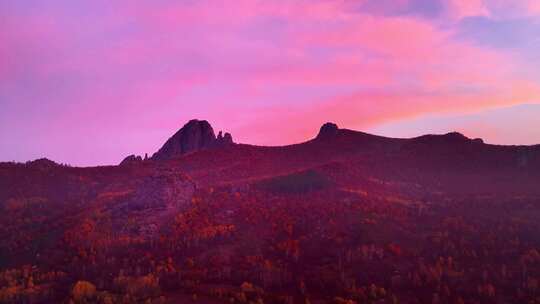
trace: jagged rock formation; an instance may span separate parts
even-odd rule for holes
[[[153,155],[151,159],[156,160],[163,160],[188,153],[210,148],[219,147],[232,144],[233,142],[232,137],[228,132],[223,136],[221,131],[217,138],[212,127],[206,120],[199,120],[195,119],[190,121],[186,124],[177,132]]]
[[[216,139],[216,142],[218,146],[222,145],[226,145],[234,143],[232,137],[230,133],[225,133],[225,135],[222,134],[222,131],[220,131]]]
[[[233,140],[232,135],[229,133],[225,133],[224,138],[224,143],[228,144],[231,143],[231,144],[234,143]]]
[[[321,126],[318,136],[317,134],[317,138],[328,138],[332,137],[338,133],[339,129],[337,125],[334,123],[328,122]]]
[[[142,162],[143,160],[141,156],[131,155],[130,155],[125,158],[124,158],[120,164],[122,166],[136,164]]]

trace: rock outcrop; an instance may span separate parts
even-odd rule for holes
[[[113,227],[117,227],[115,231],[120,235],[128,237],[136,236],[151,239],[156,237],[161,228],[168,226],[175,215],[189,207],[196,185],[187,175],[183,174],[172,168],[162,168],[151,173],[140,176],[136,174],[132,175],[128,184],[125,180],[111,183],[101,190],[101,193],[124,193],[107,204],[105,208],[111,215]],[[132,221],[131,225],[126,225],[126,221]],[[98,200],[105,195],[98,195]]]
[[[188,153],[199,151],[204,149],[220,147],[233,144],[232,136],[227,132],[223,136],[221,131],[217,137],[216,136],[212,127],[206,120],[199,120],[195,119],[190,121],[186,124],[170,138],[166,142],[151,158],[154,160],[164,160]]]
[[[120,166],[124,166],[128,165],[137,164],[143,161],[142,156],[130,155],[125,158],[124,158],[120,164]]]
[[[233,140],[231,134],[226,132],[224,136],[221,130],[216,139],[216,144],[217,146],[221,146],[233,144]]]
[[[453,141],[469,141],[470,139],[461,133],[459,132],[454,131],[443,135],[440,137],[446,139],[444,140]]]
[[[423,135],[412,139],[411,138],[412,142],[427,144],[446,144],[451,145],[458,144],[481,143],[484,141],[480,139],[471,139],[467,137],[461,133],[455,131],[450,133],[442,134],[433,134]]]
[[[335,123],[327,122],[321,127],[319,132],[317,136],[318,139],[323,138],[330,138],[334,136],[338,133],[339,129],[337,125]]]

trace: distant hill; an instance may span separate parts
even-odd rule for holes
[[[401,247],[408,248],[408,258],[397,263],[393,257],[383,269],[365,262],[362,271],[371,274],[361,282],[375,281],[384,284],[402,268],[422,266],[414,264],[418,257],[429,258],[437,243],[427,236],[433,230],[442,235],[456,222],[468,233],[491,233],[491,226],[483,224],[496,219],[504,221],[506,227],[524,226],[521,236],[531,244],[537,244],[536,235],[528,232],[536,229],[536,204],[540,199],[540,146],[502,146],[485,144],[481,139],[471,139],[459,133],[428,135],[407,139],[383,137],[341,128],[332,123],[325,123],[313,139],[294,145],[270,147],[234,143],[230,134],[216,136],[210,124],[206,121],[192,120],[171,137],[152,157],[128,156],[120,165],[80,168],[61,165],[44,158],[26,163],[0,163],[0,269],[30,264],[69,273],[72,280],[86,278],[101,282],[101,290],[126,279],[125,272],[134,277],[155,268],[163,282],[179,282],[178,278],[163,274],[164,265],[156,266],[154,258],[158,257],[182,264],[182,279],[192,283],[182,287],[182,292],[194,292],[193,283],[202,280],[192,264],[193,258],[206,268],[207,282],[240,283],[249,279],[268,286],[269,290],[285,290],[258,273],[250,274],[251,268],[241,263],[253,258],[266,276],[273,267],[285,267],[277,273],[271,272],[273,280],[288,282],[309,280],[309,272],[327,265],[326,274],[340,273],[340,279],[331,279],[332,284],[347,284],[342,264],[345,255],[380,256],[388,249],[394,256]],[[216,263],[229,263],[233,270],[219,270],[219,276],[211,277],[208,270]],[[55,283],[57,300],[66,300],[65,283]],[[465,246],[464,240],[452,240],[448,246]],[[426,252],[415,252],[417,244],[423,244]],[[293,278],[290,269],[304,274]],[[449,254],[450,247],[444,249],[436,254]],[[473,249],[468,247],[463,252],[472,255]],[[43,296],[56,297],[53,292]]]
[[[0,202],[16,197],[41,197],[58,200],[79,200],[83,198],[88,203],[102,196],[104,192],[133,192],[139,181],[160,177],[167,179],[182,175],[197,187],[210,187],[227,185],[241,187],[259,184],[260,181],[301,172],[316,172],[332,183],[333,187],[368,187],[364,182],[376,179],[387,185],[416,185],[412,188],[418,195],[436,192],[445,192],[458,195],[481,194],[511,195],[515,194],[540,195],[540,146],[503,146],[486,144],[480,139],[470,139],[457,132],[441,135],[427,135],[408,139],[390,138],[339,128],[333,123],[324,124],[315,138],[303,143],[277,147],[257,146],[233,143],[230,135],[216,137],[210,124],[203,120],[191,120],[167,141],[162,148],[149,159],[133,156],[127,157],[121,166],[110,166],[83,168],[61,166],[47,159],[41,159],[24,164],[10,163],[0,163]],[[162,187],[154,183],[144,187]]]

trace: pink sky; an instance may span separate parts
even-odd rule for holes
[[[404,136],[460,130],[499,144],[540,143],[540,119],[523,118],[526,113],[540,113],[539,107],[529,106],[524,113],[520,105],[540,103],[540,7],[537,0],[405,0],[197,1],[148,0],[132,1],[4,0],[0,5],[0,161],[23,161],[43,157],[76,165],[116,164],[127,154],[151,154],[190,118],[208,119],[216,130],[230,131],[237,142],[271,145],[281,145],[303,141],[314,136],[322,122],[333,121],[342,127],[381,133],[390,136]],[[481,124],[462,117],[482,118]]]

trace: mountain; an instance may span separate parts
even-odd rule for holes
[[[166,142],[151,158],[155,160],[161,160],[168,159],[188,153],[210,148],[218,147],[228,145],[233,143],[232,137],[228,132],[223,136],[221,132],[216,136],[212,127],[206,120],[197,120],[195,119],[190,121],[186,124],[170,138]]]
[[[0,303],[76,301],[81,286],[93,286],[80,302],[103,303],[154,301],[185,302],[198,297],[202,303],[245,302],[283,303],[304,302],[306,298],[334,303],[350,303],[347,299],[363,303],[392,302],[394,297],[405,303],[430,303],[440,298],[449,303],[459,303],[459,296],[469,302],[496,303],[491,291],[492,285],[499,287],[501,302],[526,303],[537,295],[530,280],[540,277],[540,255],[531,250],[540,247],[540,146],[505,146],[491,145],[456,132],[405,139],[383,137],[341,128],[333,123],[325,123],[313,139],[294,145],[270,147],[233,143],[230,134],[216,136],[211,125],[205,120],[191,120],[178,131],[151,158],[129,155],[120,165],[82,168],[64,166],[44,158],[25,164],[0,162],[0,286],[11,284],[15,289],[0,289]]]
[[[223,149],[207,150],[173,159],[170,159],[171,165],[186,173],[203,185],[237,183],[241,184],[267,176],[286,174],[302,170],[326,168],[330,166],[339,167],[337,179],[348,172],[359,177],[375,177],[385,180],[419,184],[428,189],[436,189],[458,193],[502,192],[506,193],[524,191],[539,192],[536,182],[540,176],[540,146],[502,146],[485,144],[479,139],[470,139],[459,133],[452,133],[441,135],[427,135],[409,139],[388,138],[350,130],[338,128],[335,124],[327,123],[321,127],[319,133],[314,139],[300,144],[278,147],[266,147],[237,144]]]

